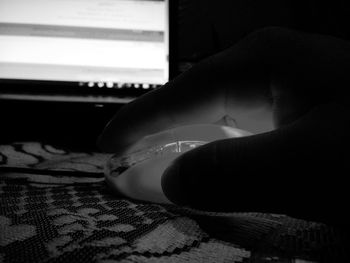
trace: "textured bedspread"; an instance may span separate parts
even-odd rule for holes
[[[85,153],[73,152],[38,143],[17,143],[10,145],[0,145],[0,262],[304,262],[297,258],[321,262],[343,262],[346,252],[339,240],[338,233],[332,228],[322,224],[295,219],[288,216],[256,213],[235,213],[227,214],[207,213],[170,205],[162,205],[140,202],[116,195],[104,184],[103,173],[104,164],[109,155],[97,153]]]

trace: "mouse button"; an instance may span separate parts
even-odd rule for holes
[[[178,150],[180,153],[184,153],[188,151],[196,148],[203,145],[207,144],[209,142],[201,141],[179,141],[178,144]]]
[[[227,139],[225,138],[235,137],[232,132],[228,132],[229,130],[228,129],[224,129],[223,126],[216,125],[212,124],[199,124],[195,125],[191,125],[183,126],[174,129],[174,135],[177,139],[179,141],[204,141],[209,142],[221,139]],[[232,129],[234,130],[234,128],[226,127]]]
[[[145,136],[130,147],[127,150],[123,155],[132,153],[153,147],[164,145],[171,142],[176,141],[174,140],[173,131],[171,130],[166,130],[158,133]]]
[[[248,131],[236,128],[234,128],[227,126],[221,126],[221,127],[223,131],[227,137],[228,138],[241,137],[253,135],[254,134]]]
[[[131,167],[151,159],[166,156],[170,154],[177,153],[179,152],[178,142],[170,142],[172,143],[167,143],[163,145],[154,146],[146,148],[144,148],[120,157],[115,155],[110,158],[107,162],[105,170],[105,174],[114,177],[118,177],[127,170]]]
[[[165,155],[160,155],[150,159],[146,160],[131,167],[116,178],[112,178],[114,187],[120,191],[123,194],[134,199],[147,201],[159,203],[170,203],[163,193],[161,185],[161,177],[163,173],[172,161],[180,155],[179,153],[173,152]]]

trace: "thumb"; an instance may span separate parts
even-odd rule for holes
[[[162,188],[168,199],[174,203],[189,206],[197,209],[215,211],[248,211],[290,214],[294,216],[315,217],[309,219],[325,218],[325,211],[334,210],[336,206],[333,201],[340,203],[338,199],[342,198],[344,183],[340,172],[344,164],[345,150],[345,144],[349,145],[348,132],[349,117],[340,105],[324,105],[314,109],[292,124],[271,132],[247,137],[222,140],[210,143],[186,153],[178,158],[164,173],[162,179]],[[335,195],[327,194],[332,187],[339,190]]]

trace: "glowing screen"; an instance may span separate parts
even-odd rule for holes
[[[89,82],[111,82],[164,84],[168,79],[168,0],[0,0],[0,79],[43,80]]]

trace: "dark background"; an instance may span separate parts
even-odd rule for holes
[[[172,42],[172,51],[175,56],[174,64],[177,69],[177,73],[184,71],[200,60],[230,46],[249,33],[260,28],[271,26],[281,26],[306,31],[332,35],[343,38],[348,39],[348,11],[344,1],[309,1],[253,0],[218,0],[214,1],[206,0],[197,1],[193,0],[170,0],[177,7],[173,9]],[[55,102],[8,100],[0,100],[0,144],[18,141],[40,141],[82,150],[96,150],[95,142],[98,135],[109,120],[123,104]],[[0,94],[7,88],[3,86],[0,90]]]

